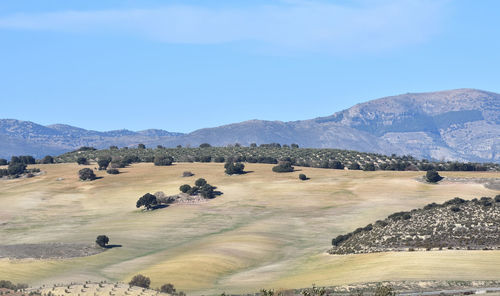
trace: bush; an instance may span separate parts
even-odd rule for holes
[[[356,162],[354,162],[348,166],[348,169],[351,170],[359,170],[361,169],[360,165]]]
[[[219,163],[223,163],[225,160],[226,159],[222,156],[218,156],[214,158],[214,162]]]
[[[154,165],[157,166],[168,166],[172,164],[174,159],[170,156],[160,155],[162,156],[155,156],[154,159]]]
[[[200,178],[195,181],[195,185],[199,187],[203,186],[208,183],[207,182],[205,179],[201,178]]]
[[[214,192],[213,187],[209,184],[204,184],[199,190],[201,196],[208,199],[209,198],[213,198],[214,196]]]
[[[208,148],[212,146],[208,143],[203,143],[198,146],[201,148]]]
[[[244,172],[244,167],[245,167],[243,163],[226,163],[224,167],[225,167],[225,173],[229,175],[238,174],[243,174]]]
[[[135,275],[129,283],[129,285],[134,286],[136,286],[144,288],[149,288],[151,282],[149,278],[140,274],[136,275]]]
[[[26,170],[26,164],[18,162],[19,163],[15,163],[11,162],[8,167],[8,174],[11,175],[18,175],[24,173]]]
[[[191,186],[187,184],[183,184],[185,185],[181,185],[180,188],[179,188],[182,193],[187,193],[191,188]]]
[[[182,177],[190,177],[195,175],[191,172],[189,171],[188,171],[184,171]]]
[[[96,244],[99,245],[99,246],[104,248],[109,242],[109,238],[105,235],[101,235],[97,236],[96,240]]]
[[[158,203],[157,202],[156,196],[149,193],[146,193],[146,194],[139,198],[139,199],[136,204],[136,207],[139,208],[142,206],[143,206],[148,210],[149,210]]]
[[[173,294],[171,295],[175,294],[176,290],[172,284],[168,283],[163,285],[162,285],[160,289],[160,292],[164,293]]]
[[[54,163],[54,158],[52,156],[48,155],[44,157],[41,162],[43,163],[41,164],[50,164]]]
[[[299,176],[299,179],[305,181],[303,180],[307,180],[307,176],[304,174],[299,174],[298,178]]]
[[[1,166],[9,164],[7,163],[9,162],[5,159],[0,159],[0,164]]]
[[[273,167],[272,170],[274,172],[280,173],[287,172],[293,172],[294,170],[294,169],[290,161],[281,161],[278,165]]]
[[[442,180],[444,178],[442,177],[441,177],[437,171],[433,170],[428,170],[430,171],[427,171],[425,176],[425,180],[430,183],[436,183]]]
[[[375,171],[376,169],[374,164],[372,163],[369,163],[365,164],[365,165],[363,169],[365,171]]]
[[[87,165],[89,164],[87,158],[83,157],[78,157],[76,161],[78,165]]]
[[[88,168],[84,168],[84,169],[79,170],[78,175],[79,173],[79,178],[84,181],[87,180],[94,180],[96,179],[96,175],[94,173],[92,169]]]
[[[99,157],[97,161],[99,171],[100,170],[106,170],[111,161],[112,160],[110,156],[102,156],[104,157]]]
[[[194,186],[190,188],[186,193],[190,195],[195,195],[199,193],[199,188],[198,186]]]
[[[212,157],[208,155],[204,155],[206,156],[201,156],[200,158],[200,162],[202,162],[206,163],[211,162]]]
[[[108,174],[114,174],[112,175],[119,174],[119,170],[115,168],[111,168],[106,171]]]
[[[449,209],[453,212],[459,212],[460,210],[461,209],[457,206],[453,206]]]

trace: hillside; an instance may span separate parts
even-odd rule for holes
[[[390,215],[384,220],[380,220],[347,234],[338,236],[332,240],[333,247],[328,253],[335,254],[368,253],[375,252],[425,249],[429,250],[435,248],[443,249],[488,250],[500,248],[500,238],[498,234],[500,230],[500,195],[496,195],[495,199],[484,197],[468,201],[460,198],[455,198],[442,204],[430,203],[422,209],[416,209],[409,212],[398,212]]]
[[[161,130],[151,130],[136,132],[125,130],[105,132],[90,131],[64,125],[41,126],[34,123],[12,120],[0,120],[0,157],[8,157],[14,154],[33,154],[40,158],[47,154],[59,154],[76,149],[81,146],[93,146],[97,148],[105,148],[111,145],[130,146],[142,143],[151,146],[162,145],[167,147],[184,146],[197,146],[202,143],[209,143],[215,146],[224,146],[236,143],[244,145],[276,142],[284,144],[296,143],[303,147],[345,149],[386,154],[410,155],[421,158],[483,162],[500,162],[500,94],[472,89],[459,89],[455,90],[426,93],[405,94],[369,101],[325,117],[319,117],[314,119],[288,122],[253,120],[216,127],[197,130],[187,134],[172,133]]]

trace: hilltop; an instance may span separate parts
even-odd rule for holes
[[[66,125],[43,126],[30,122],[11,120],[0,120],[0,138],[3,144],[0,148],[0,157],[23,154],[33,154],[38,157],[42,157],[46,154],[59,154],[76,149],[81,146],[93,146],[97,148],[105,148],[112,145],[123,146],[134,146],[141,142],[147,145],[162,145],[166,147],[185,146],[197,146],[202,143],[209,143],[215,146],[224,146],[237,143],[247,146],[254,142],[258,144],[276,142],[283,144],[298,143],[301,147],[320,148],[334,148],[386,154],[410,155],[420,158],[483,162],[499,162],[500,132],[500,94],[472,89],[458,89],[446,91],[423,93],[411,93],[383,98],[366,102],[328,116],[308,120],[284,122],[276,121],[253,120],[211,128],[200,129],[187,134],[173,133],[161,130],[149,130],[137,132],[126,130],[103,132],[90,131]]]

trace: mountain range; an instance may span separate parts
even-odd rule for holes
[[[141,143],[151,146],[162,145],[166,147],[174,147],[179,145],[195,147],[202,143],[209,143],[215,146],[222,146],[238,143],[244,145],[276,142],[284,144],[297,143],[302,147],[346,149],[387,154],[411,155],[415,157],[442,160],[476,161],[481,162],[500,162],[500,94],[474,89],[457,89],[453,90],[424,93],[410,93],[368,101],[328,116],[306,120],[285,122],[277,121],[251,120],[212,128],[200,129],[187,134],[170,132],[164,130],[152,129],[141,131],[119,130],[103,132],[93,131],[62,124],[44,126],[32,122],[7,119],[0,119],[0,157],[7,158],[13,155],[29,154],[37,157],[60,154],[84,146],[92,146],[98,148],[106,148],[111,145],[122,146],[134,146]]]

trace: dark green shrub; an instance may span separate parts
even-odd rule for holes
[[[352,163],[348,166],[349,171],[350,170],[359,170],[361,169],[360,165],[356,162],[354,162]]]
[[[140,274],[136,275],[135,275],[129,283],[130,286],[136,286],[144,288],[149,288],[151,283],[150,278],[144,276]]]
[[[97,161],[99,171],[100,170],[106,170],[111,161],[112,160],[110,156],[101,156],[103,157],[99,157]]]
[[[137,149],[146,149],[146,146],[144,144],[140,143],[140,145],[139,143],[137,147],[139,148]]]
[[[225,173],[229,175],[238,174],[243,174],[244,172],[244,167],[245,167],[243,163],[239,163],[239,162],[237,163],[226,163],[224,167],[225,167]]]
[[[200,158],[200,162],[202,162],[206,163],[211,162],[212,157],[208,155],[204,155],[206,156],[201,156]]]
[[[461,209],[457,206],[453,206],[449,209],[453,212],[459,212],[460,210]]]
[[[146,193],[146,194],[139,198],[138,202],[137,200],[136,207],[138,208],[142,206],[143,206],[148,210],[150,210],[153,206],[157,205],[157,200],[155,195],[148,193]]]
[[[181,185],[179,189],[180,189],[181,192],[186,193],[191,189],[191,186],[187,184],[183,184],[185,185]]]
[[[18,162],[16,163],[10,162],[8,166],[8,171],[9,175],[16,175],[23,174],[26,170],[26,164]]]
[[[163,285],[160,288],[160,292],[165,293],[172,294],[170,295],[175,295],[176,289],[175,289],[173,284],[168,283]]]
[[[186,193],[190,195],[195,195],[199,193],[199,188],[198,186],[194,186],[190,188]]]
[[[109,238],[105,235],[101,235],[97,236],[96,240],[96,244],[99,245],[99,246],[104,248],[109,242]]]
[[[112,175],[118,174],[120,173],[118,169],[114,168],[111,168],[106,171],[108,174],[114,174]]]
[[[8,163],[8,161],[6,159],[0,158],[0,166],[7,165]]]
[[[86,158],[82,156],[80,157],[78,157],[76,161],[78,165],[87,165],[89,164],[87,158]]]
[[[208,143],[203,143],[198,146],[201,148],[208,148],[212,146]]]
[[[172,164],[173,162],[173,158],[170,156],[161,155],[159,156],[155,156],[154,159],[154,165],[157,166],[168,166]]]
[[[429,170],[431,171],[427,171],[425,176],[425,180],[430,183],[436,183],[442,180],[444,178],[440,176],[438,172],[434,170]]]
[[[79,170],[78,175],[79,173],[79,178],[84,181],[89,180],[89,181],[94,180],[96,179],[96,175],[94,173],[92,169],[88,168],[84,168],[84,169]]]
[[[200,178],[196,180],[195,183],[196,186],[200,187],[208,183],[207,182],[204,178]]]
[[[302,180],[307,180],[308,179],[306,175],[304,174],[299,174],[299,179]]]
[[[204,184],[199,190],[200,195],[205,198],[209,199],[214,197],[214,192],[213,187],[209,184]]]
[[[41,164],[50,164],[54,163],[54,158],[52,156],[48,155],[44,157],[41,162],[43,163]]]
[[[222,156],[218,156],[214,158],[214,162],[219,163],[223,163],[225,160],[226,159]]]
[[[294,169],[290,161],[281,161],[278,165],[273,167],[272,170],[274,172],[280,173],[287,172],[293,172],[294,170]]]
[[[375,171],[376,169],[374,164],[372,163],[368,163],[364,165],[363,170],[366,171]]]

